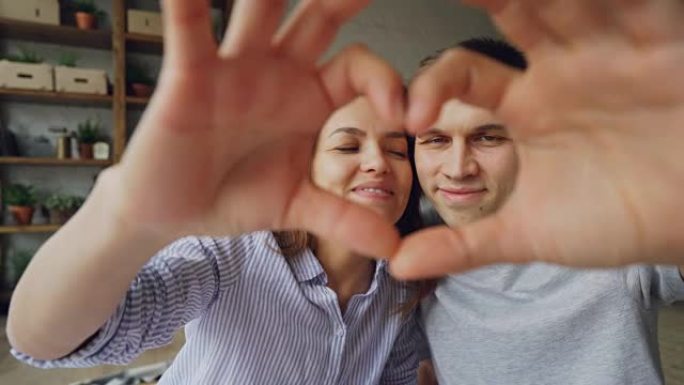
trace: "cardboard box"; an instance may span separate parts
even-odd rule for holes
[[[148,35],[161,36],[163,35],[163,29],[161,13],[146,11],[131,9],[127,10],[128,32]]]
[[[60,25],[60,12],[58,0],[0,0],[0,17],[24,21],[55,25]]]
[[[5,60],[0,60],[0,87],[7,88],[11,88],[37,90],[54,91],[54,79],[53,66],[46,64],[42,64],[18,63]]]
[[[92,94],[107,95],[107,76],[106,71],[95,69],[71,68],[72,67],[57,66],[55,69],[55,90],[58,92],[66,92]]]

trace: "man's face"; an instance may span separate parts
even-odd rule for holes
[[[416,138],[415,158],[418,177],[423,190],[447,225],[453,227],[469,223],[494,212],[502,205],[513,190],[518,170],[518,160],[514,145],[502,123],[489,111],[464,104],[456,100],[451,100],[444,105],[439,119],[434,128]]]

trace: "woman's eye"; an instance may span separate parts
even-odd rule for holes
[[[335,150],[342,153],[351,153],[358,152],[358,146],[342,146],[340,147],[336,147]]]
[[[397,157],[401,159],[406,159],[408,156],[408,154],[404,151],[389,150],[388,152],[392,155]]]

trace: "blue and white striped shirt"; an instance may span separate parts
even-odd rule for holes
[[[397,311],[397,305],[407,301],[410,292],[405,285],[393,280],[388,274],[384,262],[379,262],[368,293],[352,296],[343,315],[335,293],[328,287],[325,271],[310,250],[294,258],[286,259],[280,252],[272,232],[257,232],[234,238],[189,237],[179,240],[158,253],[139,273],[116,312],[88,344],[65,358],[52,361],[39,361],[13,350],[16,357],[32,365],[45,368],[90,366],[104,364],[127,364],[145,350],[167,345],[182,326],[186,324],[186,343],[162,379],[160,385],[183,384],[416,384],[416,352],[417,330],[415,316],[405,317]]]

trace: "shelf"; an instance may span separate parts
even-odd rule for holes
[[[56,232],[62,225],[29,225],[27,226],[0,226],[0,234],[9,234],[32,233],[49,233]]]
[[[113,99],[111,95],[102,95],[56,92],[0,88],[0,100],[7,101],[21,102],[42,103],[69,105],[75,105],[84,106],[82,105],[109,107],[113,104]]]
[[[126,45],[127,49],[140,53],[163,54],[163,38],[158,36],[130,33],[125,34]]]
[[[110,31],[94,30],[83,30],[70,26],[58,26],[0,18],[0,36],[5,38],[41,42],[43,43],[67,45],[79,47],[85,47],[97,49],[110,50],[112,46],[112,35]]]
[[[126,102],[131,108],[138,109],[145,109],[147,106],[151,98],[143,97],[127,96],[126,98]]]
[[[19,157],[0,157],[0,165],[16,165],[39,166],[56,166],[79,167],[107,167],[112,165],[112,161],[108,160],[91,160],[69,159],[45,158]]]

